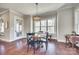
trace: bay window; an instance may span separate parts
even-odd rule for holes
[[[55,33],[56,29],[56,17],[51,17],[53,18],[43,19],[42,19],[38,21],[39,20],[34,20],[34,24],[33,29],[34,27],[34,32],[40,32],[38,31],[48,32],[52,34],[55,34],[56,32]]]

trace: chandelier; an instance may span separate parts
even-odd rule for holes
[[[36,15],[34,16],[33,17],[34,20],[40,20],[40,16],[38,16],[38,3],[35,3],[36,7]]]

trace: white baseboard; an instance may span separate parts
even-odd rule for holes
[[[56,41],[60,42],[64,42],[65,44],[65,40],[59,40],[59,39]]]
[[[0,40],[7,42],[10,42],[15,41],[15,40],[7,39],[9,40],[0,38]],[[65,39],[57,39],[58,42],[64,42],[65,43],[66,42]],[[22,38],[27,38],[24,36],[22,37],[20,37],[16,39],[17,40],[18,40]]]
[[[16,41],[17,39],[26,38],[26,36],[20,36],[22,37],[18,37],[17,36]]]
[[[27,38],[24,36],[20,37],[19,37],[14,40],[8,39],[6,39],[0,38],[0,40],[7,42],[11,42],[17,40],[24,38]]]
[[[9,40],[5,39],[0,38],[0,40],[7,42],[12,42],[8,39]]]

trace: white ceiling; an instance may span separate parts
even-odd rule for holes
[[[36,14],[36,8],[34,3],[0,3],[0,9],[3,8],[2,10],[5,9],[12,9],[16,11],[20,12],[27,15],[32,15]],[[63,6],[65,4],[63,3],[39,3],[38,6],[38,13],[40,14],[45,13],[50,11],[54,11]]]

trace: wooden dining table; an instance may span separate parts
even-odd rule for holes
[[[40,34],[36,34],[38,35],[34,35],[32,36],[33,40],[42,40],[40,39],[45,38],[45,33],[44,35]]]
[[[42,38],[45,38],[45,33],[44,35],[40,34],[36,34],[38,35],[34,35],[32,36],[33,40],[33,41],[37,42],[37,48],[43,47],[43,44],[40,42],[44,39]]]

